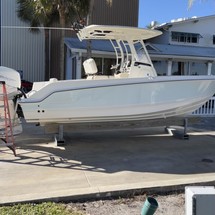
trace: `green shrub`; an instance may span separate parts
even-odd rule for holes
[[[72,210],[67,208],[66,205],[58,203],[54,203],[48,202],[47,203],[35,204],[18,204],[11,206],[4,206],[0,207],[0,215],[84,215],[80,213],[73,211]]]

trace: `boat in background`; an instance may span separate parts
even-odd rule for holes
[[[4,139],[6,134],[5,133],[6,129],[9,129],[5,127],[11,124],[13,133],[13,135],[17,135],[21,133],[22,133],[22,127],[20,119],[17,113],[18,103],[17,104],[18,95],[22,94],[21,93],[20,90],[21,86],[21,82],[20,75],[16,70],[9,68],[1,66],[0,67],[0,139]],[[5,100],[7,103],[8,101],[8,111],[5,105]],[[3,87],[4,88],[3,84],[5,84],[5,91],[4,91]]]
[[[145,46],[144,40],[160,35],[159,31],[129,27],[92,25],[78,31],[78,36],[81,41],[87,39],[110,40],[116,54],[116,65],[112,67],[113,74],[109,76],[105,75],[98,75],[98,70],[95,62],[92,58],[87,60],[83,64],[87,78],[78,80],[63,80],[51,79],[46,82],[35,82],[31,91],[24,97],[20,98],[18,102],[21,106],[26,121],[37,123],[44,125],[55,123],[61,124],[66,123],[124,121],[134,120],[157,119],[178,116],[182,116],[197,109],[213,96],[215,89],[215,76],[158,76],[155,70]]]
[[[0,67],[0,82],[5,82],[6,86],[7,93],[8,97],[9,100],[13,99],[16,95],[20,93],[19,89],[21,88],[21,83],[20,74],[15,70],[7,67],[1,66]],[[2,86],[0,89],[0,100],[2,100],[3,91],[2,90]]]

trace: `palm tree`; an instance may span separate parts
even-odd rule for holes
[[[61,31],[60,48],[60,76],[59,74],[60,79],[64,79],[64,41],[66,24],[70,22],[71,24],[77,18],[81,18],[86,16],[88,12],[89,8],[89,0],[51,0],[53,1],[47,0],[17,0],[18,6],[18,17],[24,21],[29,23],[31,27],[38,27],[40,26],[49,27],[57,22],[60,24]],[[46,45],[47,48],[47,40],[49,33],[48,29],[45,27]],[[49,63],[48,65],[47,60],[48,55],[46,49],[46,74],[48,71]]]

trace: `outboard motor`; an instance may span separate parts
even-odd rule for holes
[[[19,72],[13,69],[1,66],[0,67],[0,81],[1,83],[5,83],[6,92],[7,94],[8,106],[10,114],[13,131],[14,134],[18,134],[22,132],[21,123],[18,116],[17,111],[18,107],[17,98],[23,94],[20,91],[21,84],[21,80]],[[5,100],[3,88],[4,87],[0,85],[0,112],[1,116],[5,116],[4,100]],[[5,122],[3,119],[0,123],[0,129],[4,130],[5,128]]]

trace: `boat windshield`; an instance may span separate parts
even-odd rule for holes
[[[142,44],[143,43],[139,41],[134,45],[135,49],[135,50],[137,54],[138,58],[137,60],[144,63],[149,64],[151,63],[150,59],[148,57],[147,53]]]

